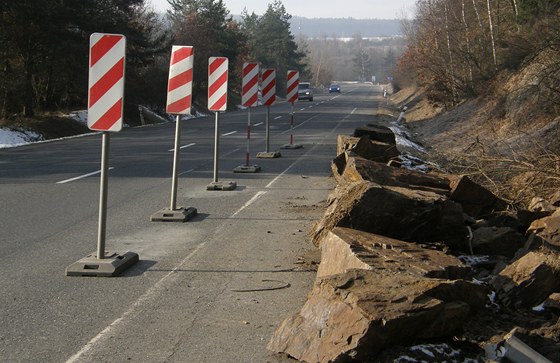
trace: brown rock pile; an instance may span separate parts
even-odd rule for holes
[[[324,216],[310,233],[310,239],[322,252],[315,285],[302,309],[281,324],[267,346],[271,351],[286,354],[303,362],[384,361],[395,347],[439,339],[448,342],[459,339],[469,342],[471,349],[469,358],[483,361],[494,353],[499,358],[500,348],[513,323],[488,325],[488,320],[497,314],[508,315],[512,309],[525,309],[524,314],[536,314],[529,309],[546,301],[543,309],[550,314],[558,313],[558,298],[560,291],[560,258],[554,247],[560,245],[560,211],[516,211],[507,203],[464,176],[431,175],[390,166],[399,164],[394,135],[383,126],[369,125],[356,129],[354,136],[339,136],[337,153],[331,167],[337,183]],[[560,358],[560,350],[541,348],[548,357]],[[527,331],[527,337],[556,330],[538,325],[539,333]],[[552,326],[560,326],[557,315],[552,315]],[[541,315],[536,320],[550,322]],[[448,352],[458,352],[444,344]],[[478,261],[474,266],[463,261]]]

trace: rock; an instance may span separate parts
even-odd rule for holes
[[[371,140],[366,136],[362,136],[357,143],[351,150],[354,153],[368,160],[375,161],[382,163],[387,163],[398,158],[400,154],[395,144]]]
[[[491,282],[492,285],[496,291],[498,299],[506,306],[512,305],[516,307],[522,306],[528,308],[535,306],[541,303],[552,293],[560,291],[560,264],[558,254],[550,253],[536,252],[532,251],[515,261],[500,272]]]
[[[457,258],[436,250],[423,248],[415,244],[365,232],[345,228],[337,227],[328,234],[321,244],[321,261],[317,273],[317,278],[344,273],[352,269],[378,270],[382,269],[396,273],[404,271],[411,274],[426,277],[446,279],[452,279],[465,278],[471,274],[471,268],[465,265]]]
[[[419,339],[427,339],[452,336],[460,331],[471,310],[471,306],[460,299],[468,294],[473,309],[481,307],[486,299],[485,291],[479,286],[465,282],[458,284],[454,281],[432,279],[384,270],[375,271],[361,270],[352,270],[346,273],[326,277],[317,280],[314,287],[301,311],[281,323],[268,345],[268,349],[274,352],[287,354],[295,359],[306,362],[370,361],[380,351],[394,344],[407,344]]]
[[[487,189],[472,181],[466,176],[455,177],[450,178],[451,195],[450,199],[461,204],[465,213],[476,219],[491,215],[494,212],[507,210],[508,206],[507,202],[499,198]]]
[[[539,212],[552,212],[556,211],[557,208],[551,203],[544,199],[539,197],[534,197],[530,202],[527,209],[530,211]]]
[[[332,165],[333,173],[339,183],[347,183],[363,181],[370,181],[385,186],[398,186],[412,189],[430,191],[443,195],[449,195],[449,180],[445,178],[419,172],[387,166],[387,165],[356,156],[351,153],[347,153],[343,159],[341,155],[334,160]]]
[[[507,227],[482,227],[473,231],[473,235],[471,245],[475,254],[484,255],[500,255],[512,258],[519,249],[522,248],[525,242],[525,238],[522,234],[511,228]]]
[[[465,238],[467,234],[466,228],[463,222],[463,213],[460,205],[447,199],[443,196],[429,191],[413,190],[395,186],[387,186],[383,187],[374,183],[364,181],[341,185],[337,188],[329,206],[323,218],[316,224],[311,236],[314,244],[320,246],[322,239],[335,227],[345,227],[386,236],[406,241],[423,242],[445,242],[449,247],[459,250],[466,250]]]
[[[527,231],[528,234],[532,234],[539,238],[541,243],[548,247],[556,250],[560,250],[560,210],[558,210],[551,215],[551,216],[540,219],[533,222],[530,226]],[[538,247],[537,245],[532,247]]]
[[[557,314],[560,313],[560,293],[553,293],[545,300],[543,304],[543,308],[547,310],[553,311]]]
[[[360,139],[359,137],[356,137],[344,135],[338,135],[337,140],[337,156],[342,154],[351,149],[354,148]]]
[[[375,125],[371,124],[366,126],[362,126],[355,129],[353,137],[358,137],[367,136],[370,140],[374,141],[378,141],[389,144],[396,145],[395,136],[392,130],[385,126]]]

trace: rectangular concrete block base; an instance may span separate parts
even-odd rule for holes
[[[266,158],[270,159],[273,158],[277,158],[281,157],[281,153],[276,151],[274,152],[261,152],[257,153],[256,157],[259,158]]]
[[[234,173],[256,173],[260,171],[261,169],[261,167],[257,165],[242,165],[233,169]]]
[[[219,181],[217,182],[213,182],[208,185],[206,189],[210,191],[217,191],[215,190],[228,191],[236,189],[237,183],[233,181]]]
[[[118,275],[139,261],[139,255],[129,251],[123,254],[119,254],[114,252],[106,252],[104,259],[97,259],[97,253],[95,252],[76,262],[67,267],[65,273],[66,276],[82,276],[105,277],[112,277]]]
[[[281,149],[298,149],[303,148],[303,146],[299,144],[286,144],[282,146],[281,145]]]
[[[164,222],[185,222],[197,215],[197,209],[192,207],[180,207],[174,211],[169,208],[165,208],[153,214],[150,219],[151,221]]]

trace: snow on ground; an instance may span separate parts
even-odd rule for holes
[[[44,140],[43,136],[34,132],[26,130],[20,129],[16,129],[0,128],[0,148],[6,148],[19,146],[28,144],[33,142],[42,141]]]

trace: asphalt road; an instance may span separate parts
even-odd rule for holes
[[[317,253],[304,238],[312,224],[323,215],[327,197],[334,185],[330,175],[330,162],[335,155],[337,134],[350,134],[354,128],[370,121],[381,96],[381,88],[367,84],[344,84],[341,95],[316,94],[314,102],[297,102],[294,142],[303,145],[302,149],[278,150],[289,141],[290,104],[280,103],[271,107],[271,151],[281,150],[282,158],[257,160],[254,155],[265,148],[264,107],[254,108],[252,114],[251,164],[261,165],[262,172],[254,174],[233,174],[233,169],[245,162],[247,111],[238,111],[221,114],[219,181],[234,180],[239,186],[233,191],[207,191],[205,186],[213,180],[214,116],[183,121],[178,206],[195,206],[199,214],[187,223],[149,222],[150,215],[170,204],[174,123],[130,129],[111,135],[107,235],[107,249],[138,252],[141,261],[117,278],[65,277],[66,267],[96,250],[99,189],[99,171],[101,139],[99,134],[0,150],[0,362],[289,362],[288,358],[268,352],[265,346],[280,322],[302,306],[314,280],[315,272],[300,263]]]

